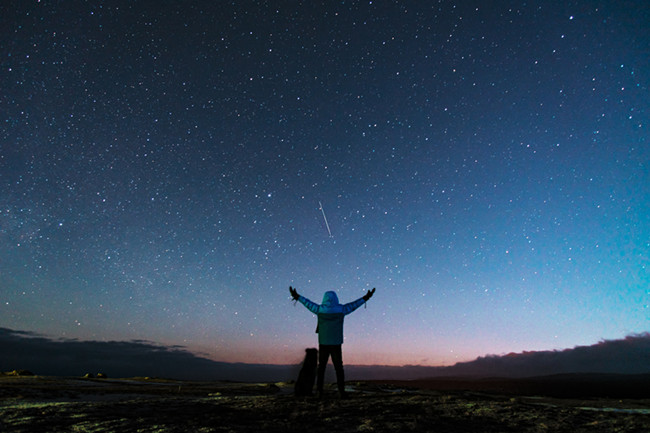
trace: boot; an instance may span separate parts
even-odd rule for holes
[[[350,396],[346,393],[345,389],[345,385],[344,374],[342,370],[341,371],[337,371],[337,385],[339,393],[340,399],[346,399]]]

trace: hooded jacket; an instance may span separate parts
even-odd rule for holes
[[[316,331],[319,335],[319,344],[324,345],[339,345],[343,343],[343,328],[344,316],[354,311],[366,302],[363,297],[344,305],[340,305],[337,295],[334,291],[328,291],[323,295],[323,300],[321,306],[302,296],[297,300],[318,317],[318,326]]]

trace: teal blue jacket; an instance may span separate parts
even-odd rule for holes
[[[319,335],[319,344],[324,345],[339,345],[343,343],[343,326],[344,316],[354,311],[366,302],[363,297],[344,305],[340,304],[337,296],[334,291],[329,291],[324,294],[323,300],[321,306],[302,296],[297,300],[318,317],[318,326],[316,331]]]

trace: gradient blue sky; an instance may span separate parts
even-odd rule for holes
[[[45,1],[5,1],[1,7],[0,71],[0,326],[64,338],[96,340],[143,340],[182,346],[216,360],[267,363],[298,362],[305,348],[316,345],[315,316],[289,299],[289,284],[317,303],[325,290],[336,290],[342,302],[352,301],[376,286],[376,297],[346,319],[344,359],[347,363],[448,365],[487,354],[569,348],[650,330],[649,108],[650,8],[646,1],[610,1],[454,2],[174,2],[134,1],[65,3]]]

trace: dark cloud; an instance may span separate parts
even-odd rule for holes
[[[124,342],[114,341],[104,342],[61,339],[56,340],[29,332],[0,328],[0,370],[24,369],[43,375],[78,376],[87,373],[103,372],[112,377],[150,376],[197,380],[230,380],[260,382],[292,379],[297,376],[298,366],[290,366],[217,362],[194,355],[181,346],[167,347],[143,340]],[[432,377],[526,377],[573,373],[650,374],[650,332],[628,336],[624,339],[603,341],[591,346],[582,346],[559,351],[544,351],[491,355],[448,367],[405,366],[401,367],[377,366],[346,366],[348,379],[412,379]]]
[[[542,351],[518,353],[512,353],[501,356],[492,356],[480,357],[474,361],[456,364],[448,370],[461,375],[516,377],[536,376],[569,373],[597,373],[638,374],[650,372],[650,333],[632,335],[620,340],[606,340],[590,346],[583,346],[557,351]]]
[[[590,346],[583,346],[557,351],[535,351],[502,355],[489,355],[472,361],[459,363],[448,367],[433,367],[413,366],[393,367],[377,366],[367,367],[355,366],[349,368],[350,376],[367,379],[380,379],[389,378],[406,380],[411,379],[441,377],[478,377],[482,378],[493,377],[516,378],[565,374],[584,373],[641,374],[650,373],[650,333],[635,334],[619,340],[606,340]]]
[[[2,350],[0,357],[0,371],[10,371],[16,369],[25,369],[41,375],[79,376],[89,372],[94,374],[102,372],[112,377],[131,377],[135,376],[166,377],[193,380],[226,380],[253,381],[284,380],[293,374],[293,367],[287,366],[222,363],[196,356],[180,346],[169,347],[142,340],[124,342],[116,341],[101,342],[97,341],[83,341],[66,339],[54,340],[34,333],[0,328],[0,346]]]

